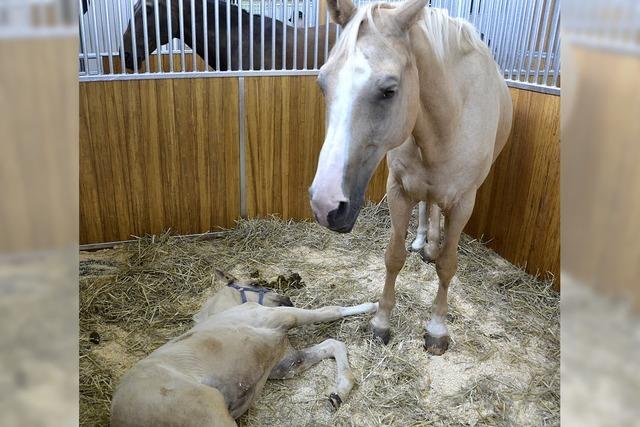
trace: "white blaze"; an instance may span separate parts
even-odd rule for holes
[[[365,57],[360,50],[356,50],[345,62],[338,75],[337,86],[335,90],[335,98],[329,108],[329,123],[325,139],[320,153],[317,171],[311,187],[313,198],[311,203],[318,220],[324,226],[328,225],[327,220],[328,213],[337,208],[340,202],[348,200],[342,189],[343,174],[348,158],[353,105],[355,100],[364,87],[372,72],[371,68]]]

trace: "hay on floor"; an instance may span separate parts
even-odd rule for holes
[[[478,242],[464,235],[459,250],[459,269],[449,292],[449,324],[453,342],[443,357],[429,356],[422,348],[423,327],[438,285],[434,266],[421,261],[417,254],[410,254],[396,284],[397,304],[392,317],[392,341],[386,347],[370,340],[367,315],[299,328],[290,332],[290,341],[298,348],[308,347],[331,337],[345,341],[357,385],[338,411],[332,410],[326,395],[334,379],[335,363],[330,359],[291,380],[269,381],[251,409],[237,421],[244,426],[397,425],[559,425],[559,296],[551,287],[510,264]],[[352,234],[334,234],[310,222],[283,221],[277,218],[245,220],[219,238],[202,242],[166,235],[149,237],[109,250],[80,254],[80,361],[81,425],[108,425],[110,397],[123,372],[163,343],[190,328],[192,317],[209,294],[223,285],[213,280],[213,268],[220,268],[240,277],[256,276],[290,296],[296,306],[314,308],[326,305],[349,305],[378,300],[384,279],[384,250],[389,239],[390,223],[387,205],[365,207]],[[300,274],[304,286],[288,286],[291,273]]]

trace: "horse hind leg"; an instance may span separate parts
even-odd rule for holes
[[[328,358],[334,358],[337,364],[336,381],[329,395],[329,401],[336,410],[341,405],[343,400],[350,392],[354,384],[354,377],[351,371],[348,361],[346,347],[344,343],[340,341],[332,339],[327,339],[321,343],[311,347],[301,350],[289,349],[283,358],[272,370],[269,377],[271,379],[289,379]]]
[[[425,202],[419,202],[418,219],[418,226],[415,239],[413,241],[410,247],[412,251],[420,251],[425,245],[427,237],[428,222],[427,203]]]
[[[445,235],[443,247],[435,262],[439,281],[439,287],[432,308],[432,316],[426,327],[424,348],[430,353],[436,355],[442,355],[448,348],[450,339],[446,322],[446,317],[448,309],[448,287],[457,269],[457,249],[461,233],[471,215],[475,201],[475,190],[465,195],[458,204],[451,208],[445,218]]]
[[[434,262],[438,257],[440,249],[440,235],[441,209],[437,204],[431,204],[429,207],[429,216],[427,234],[427,244],[423,247],[422,257],[425,262],[429,263]]]

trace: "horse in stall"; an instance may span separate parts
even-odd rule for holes
[[[439,283],[430,321],[426,325],[424,348],[432,354],[441,355],[448,349],[450,339],[446,323],[448,287],[457,269],[457,248],[461,234],[472,213],[477,190],[488,174],[492,164],[507,141],[512,121],[512,103],[510,94],[498,67],[486,45],[471,24],[464,20],[451,18],[445,10],[426,7],[426,0],[407,0],[403,3],[366,5],[358,8],[349,0],[327,0],[332,19],[345,29],[320,72],[317,80],[326,98],[328,125],[315,176],[309,191],[312,210],[319,224],[338,232],[351,232],[360,211],[366,188],[375,169],[386,153],[389,170],[387,194],[392,226],[391,238],[385,254],[386,277],[378,311],[370,322],[374,336],[387,343],[390,338],[390,316],[395,303],[395,281],[406,260],[405,238],[412,210],[416,203],[423,202],[422,217],[426,217],[426,205],[431,206],[430,256],[434,257]],[[440,247],[440,209],[444,215],[444,239]]]
[[[252,14],[222,0],[207,0],[207,36],[209,65],[216,70],[216,53],[219,58],[219,71],[240,70],[240,56],[237,51],[241,34],[242,48],[242,70],[250,70],[252,59],[254,69],[283,69],[283,44],[286,51],[286,69],[313,69],[316,31],[314,27],[308,27],[306,47],[307,55],[306,64],[304,60],[305,46],[305,28],[288,25],[279,20]],[[124,35],[124,51],[126,68],[130,70],[134,70],[134,59],[139,69],[144,59],[144,22],[143,13],[146,14],[147,28],[148,51],[152,52],[158,48],[157,43],[155,19],[155,0],[141,0],[135,5],[133,18],[130,22]],[[164,45],[174,38],[180,39],[180,0],[157,0],[160,36],[160,44]],[[195,0],[195,36],[196,52],[201,58],[205,58],[204,27],[204,9],[202,0]],[[325,42],[328,32],[329,44],[331,47],[335,39],[335,31],[328,31],[327,25],[319,25],[317,33],[317,65],[322,65],[325,61]],[[183,42],[188,46],[194,38],[191,23],[191,2],[184,0],[182,4],[182,19],[184,23],[184,33]],[[171,37],[169,37],[168,14],[168,6],[171,14]],[[216,25],[218,29],[220,40],[216,40]],[[275,29],[275,45],[272,41],[272,33]],[[251,57],[250,45],[253,41],[253,57]],[[283,29],[286,29],[286,43],[283,43],[284,37]],[[227,7],[229,11],[229,24],[227,20]],[[264,55],[261,53],[264,39]],[[296,54],[296,62],[294,63],[294,50]],[[275,50],[275,63],[272,57]],[[133,46],[137,49],[134,55]],[[233,49],[229,53],[228,46]]]

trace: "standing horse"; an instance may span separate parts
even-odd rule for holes
[[[305,28],[285,25],[282,21],[250,14],[242,9],[239,17],[239,7],[222,0],[207,0],[207,38],[209,63],[212,68],[216,68],[216,52],[219,56],[219,71],[238,70],[240,67],[238,50],[240,35],[242,42],[242,70],[251,70],[251,58],[255,69],[283,69],[283,43],[286,51],[286,69],[301,68],[312,69],[314,65],[315,40],[316,34],[315,27],[306,28],[307,37],[305,45]],[[134,15],[124,35],[124,51],[126,67],[130,70],[134,69],[134,59],[140,67],[144,59],[144,20],[147,20],[147,37],[149,54],[157,48],[155,12],[155,0],[141,0],[135,5]],[[188,45],[192,44],[193,34],[191,23],[191,2],[187,0],[157,0],[160,36],[160,44],[164,45],[174,38],[180,38],[180,11],[184,22],[184,43]],[[204,27],[204,9],[202,0],[195,0],[195,30],[196,52],[200,57],[205,58]],[[320,67],[325,61],[325,41],[328,33],[329,45],[333,45],[336,31],[328,31],[327,25],[320,25],[317,31],[317,62]],[[169,6],[171,14],[171,37],[169,37],[168,15],[167,10]],[[216,26],[221,37],[216,41]],[[253,58],[250,49],[250,43],[253,42]],[[283,28],[286,28],[286,44],[284,39]],[[275,28],[275,44],[271,37]],[[227,8],[229,8],[229,22],[227,22]],[[307,54],[306,64],[304,58],[305,50]],[[264,41],[264,56],[261,48]],[[297,55],[294,63],[294,51]],[[275,63],[273,56],[275,51]]]
[[[441,248],[435,239],[434,256],[439,283],[430,321],[426,325],[425,350],[440,356],[448,349],[449,336],[446,324],[448,286],[457,269],[457,246],[464,227],[472,214],[476,193],[508,138],[512,119],[512,104],[508,89],[491,54],[471,24],[463,20],[450,18],[445,10],[426,8],[426,0],[407,0],[403,3],[366,5],[358,9],[350,0],[327,0],[332,19],[345,29],[319,74],[318,81],[326,99],[328,124],[316,174],[310,189],[311,206],[318,222],[334,231],[350,233],[358,216],[369,180],[386,153],[389,170],[387,193],[392,225],[391,239],[385,254],[386,276],[378,311],[371,321],[374,336],[387,343],[390,337],[389,317],[395,304],[395,280],[406,259],[405,239],[411,212],[416,203],[425,202],[433,208],[433,233],[439,232],[440,210],[444,213],[444,240]]]

